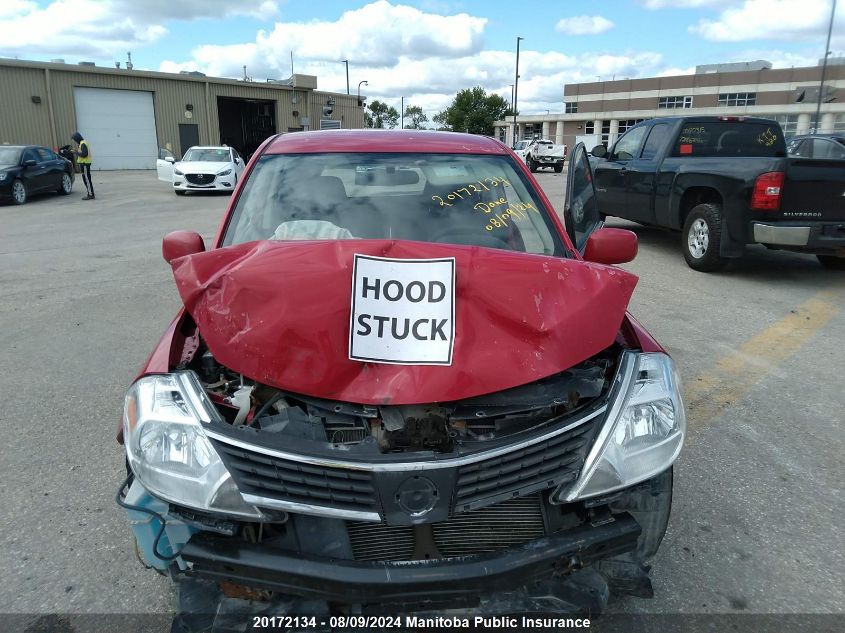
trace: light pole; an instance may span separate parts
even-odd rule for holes
[[[814,133],[819,133],[821,125],[820,118],[820,112],[823,96],[827,62],[828,57],[831,53],[830,48],[830,43],[836,6],[836,0],[832,0],[830,19],[826,45],[823,61],[817,106]]]
[[[511,94],[510,106],[512,111],[513,111],[514,99],[514,84],[510,84]]]
[[[364,80],[363,80],[358,83],[357,96],[359,108],[362,104],[360,94],[360,88],[362,84],[367,85],[368,85],[368,81]]]
[[[404,129],[404,96],[400,97],[401,101],[400,102],[400,112],[401,122],[400,129]]]
[[[346,67],[346,79],[347,95],[351,94],[350,93],[349,74],[349,70],[348,59],[346,60],[342,60],[341,63],[344,63]]]
[[[517,110],[518,90],[519,68],[519,61],[520,41],[525,38],[517,37],[516,60],[516,64],[515,79],[513,97],[513,142],[516,143],[517,139]]]

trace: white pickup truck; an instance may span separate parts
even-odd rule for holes
[[[514,149],[515,153],[521,157],[526,163],[532,172],[536,172],[539,167],[552,167],[556,173],[561,173],[562,171],[567,148],[566,145],[558,145],[547,139],[535,139],[529,140],[518,141]]]

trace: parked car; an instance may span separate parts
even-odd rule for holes
[[[198,233],[179,231],[164,237],[163,250],[184,304],[129,390],[118,440],[125,446],[129,475],[118,493],[146,562],[160,571],[167,570],[195,601],[191,608],[213,614],[222,595],[254,600],[244,612],[286,600],[285,615],[309,608],[337,614],[375,607],[408,611],[455,606],[491,611],[571,611],[578,589],[592,610],[600,609],[609,592],[651,596],[646,561],[654,555],[666,530],[672,497],[672,467],[685,439],[685,413],[674,361],[626,310],[637,277],[613,265],[636,256],[636,234],[601,226],[585,148],[578,145],[570,162],[564,226],[527,168],[508,147],[489,137],[439,132],[322,131],[272,136],[259,148],[208,252]]]
[[[0,145],[0,200],[22,205],[29,199],[30,195],[47,192],[55,192],[65,195],[71,193],[74,181],[73,165],[50,149],[39,146],[24,146]]]
[[[827,158],[811,160],[798,156],[788,158],[782,131],[777,121],[746,117],[696,117],[655,118],[638,124],[621,136],[609,151],[601,145],[592,154],[602,159],[594,165],[599,208],[603,214],[681,231],[681,242],[685,260],[691,268],[701,271],[716,271],[730,259],[743,256],[746,244],[760,243],[770,248],[815,254],[825,267],[845,270],[845,173],[841,161]]]
[[[804,135],[792,137],[787,141],[787,149],[790,156],[815,159],[836,160],[845,160],[845,134],[816,134],[814,135]]]
[[[187,191],[204,190],[233,191],[244,168],[245,162],[234,148],[225,146],[216,147],[196,146],[188,149],[180,162],[176,160],[172,153],[164,149],[160,150],[160,155],[157,161],[157,171],[159,180],[172,183],[174,192],[178,195],[184,195]]]

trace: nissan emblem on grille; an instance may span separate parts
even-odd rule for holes
[[[425,515],[432,510],[436,502],[438,495],[437,487],[428,479],[420,476],[414,476],[405,480],[399,487],[396,492],[395,498],[400,507],[412,517],[417,517]]]

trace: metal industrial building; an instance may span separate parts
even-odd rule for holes
[[[517,116],[516,140],[542,137],[572,146],[582,136],[608,145],[640,120],[664,116],[693,115],[749,115],[773,118],[780,122],[786,135],[805,134],[814,130],[825,133],[845,132],[845,59],[828,59],[819,123],[815,119],[823,66],[772,69],[772,63],[761,61],[697,66],[695,74],[572,84],[564,87],[564,113]],[[515,142],[513,120],[496,122],[495,136],[508,144]]]
[[[317,77],[297,74],[282,82],[261,82],[209,77],[196,73],[177,74],[103,67],[86,64],[77,65],[0,59],[0,144],[37,144],[56,148],[69,143],[71,134],[78,129],[91,143],[95,169],[153,169],[162,147],[179,157],[189,146],[229,144],[248,157],[266,137],[276,133],[313,129],[363,128],[363,109],[354,95],[317,91]]]

